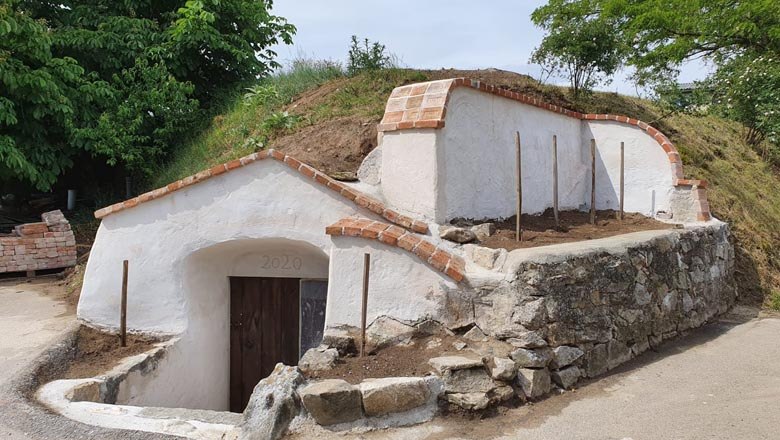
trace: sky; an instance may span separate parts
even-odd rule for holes
[[[280,46],[275,48],[282,63],[301,54],[313,58],[346,61],[351,35],[381,42],[391,52],[399,57],[403,66],[418,68],[457,68],[461,69],[494,68],[513,71],[539,77],[540,67],[528,63],[531,53],[543,38],[544,33],[530,22],[530,15],[534,9],[546,3],[544,0],[496,0],[479,2],[458,0],[275,0],[273,13],[284,17],[298,29],[293,46]],[[631,72],[619,73],[610,85],[597,88],[636,96],[637,90],[627,78]],[[703,78],[709,69],[698,61],[682,67],[680,82],[688,82]]]

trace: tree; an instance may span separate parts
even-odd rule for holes
[[[581,93],[589,91],[598,84],[606,81],[622,64],[623,48],[619,37],[614,31],[614,22],[598,15],[595,2],[587,1],[551,0],[548,4],[535,10],[532,15],[532,21],[547,32],[541,44],[533,53],[531,61],[541,65],[552,74],[568,76],[575,97],[579,97]]]
[[[780,2],[772,0],[571,0],[563,3],[571,5],[569,9],[583,8],[590,15],[594,14],[615,24],[614,32],[621,40],[631,43],[626,62],[639,69],[639,80],[654,79],[674,75],[681,64],[690,59],[707,58],[717,63],[728,60],[746,52],[752,52],[755,56],[780,54]]]
[[[212,107],[218,98],[279,67],[271,47],[279,42],[290,43],[295,30],[285,19],[271,14],[272,0],[64,0],[53,2],[42,0],[0,0],[0,81],[4,86],[0,92],[0,179],[19,179],[32,183],[42,190],[48,189],[71,163],[71,158],[82,152],[92,153],[94,159],[123,167],[135,173],[149,173],[150,164],[164,159],[186,134],[196,129],[201,108]]]
[[[53,56],[51,48],[51,36],[44,22],[36,20],[18,8],[18,1],[4,0],[0,5],[0,90],[0,180],[7,181],[13,179],[29,182],[39,189],[46,190],[53,184],[63,169],[70,166],[74,150],[69,143],[81,122],[95,116],[89,104],[108,95],[110,91],[106,84],[87,75],[73,58]]]
[[[752,146],[759,146],[766,140],[775,145],[780,144],[780,59],[770,57],[765,55],[755,56],[750,52],[736,57],[721,65],[713,79],[716,97],[715,106],[723,115],[744,125],[745,129],[745,138]],[[764,159],[779,162],[780,154],[770,151],[766,144],[761,153]]]

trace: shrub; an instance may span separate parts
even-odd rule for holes
[[[367,38],[360,42],[357,37],[353,34],[349,54],[349,63],[347,69],[348,75],[353,76],[365,71],[378,71],[391,66],[391,56],[387,54],[385,45],[378,42],[371,43]]]

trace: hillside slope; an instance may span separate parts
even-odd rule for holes
[[[337,178],[352,179],[364,156],[376,146],[376,125],[381,119],[387,98],[394,87],[414,82],[459,77],[468,77],[513,90],[542,97],[550,102],[583,112],[621,114],[648,122],[667,134],[681,152],[687,176],[709,180],[711,184],[709,195],[713,215],[732,224],[737,248],[737,277],[743,299],[749,302],[766,301],[768,305],[780,309],[780,211],[780,173],[765,162],[743,139],[741,125],[714,116],[668,115],[649,101],[614,94],[598,93],[580,102],[572,103],[564,89],[541,85],[526,76],[495,70],[469,71],[447,70],[427,71],[405,70],[389,70],[347,79],[339,74],[299,81],[294,92],[270,102],[247,104],[239,100],[227,114],[215,118],[206,133],[182,148],[180,154],[162,169],[150,186],[157,187],[216,164],[245,155],[259,148],[272,147],[287,152]],[[271,78],[264,84],[274,84],[291,78]],[[283,118],[287,124],[271,124],[267,121]]]

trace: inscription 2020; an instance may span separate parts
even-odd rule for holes
[[[262,258],[261,268],[266,269],[295,270],[300,270],[302,267],[302,259],[299,257],[292,257],[287,255],[275,256],[264,255]]]

